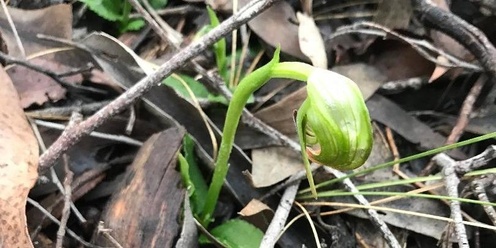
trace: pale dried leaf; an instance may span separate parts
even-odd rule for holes
[[[20,105],[19,98],[10,78],[6,73],[3,68],[0,68],[0,104],[0,139],[0,239],[1,247],[33,247],[26,226],[25,206],[29,191],[34,184],[37,177],[38,155],[38,144],[26,119],[23,110]]]
[[[252,150],[252,158],[253,162],[252,173],[252,182],[255,187],[266,187],[277,183],[303,169],[303,164],[301,160],[300,155],[287,148],[281,147],[269,147],[261,149],[256,149]]]
[[[271,221],[274,215],[274,211],[268,206],[262,202],[256,199],[252,199],[239,213],[239,214],[243,219],[256,226],[262,230],[266,230],[270,221]]]
[[[64,88],[52,78],[44,74],[22,66],[16,65],[7,69],[8,73],[15,85],[20,97],[21,105],[24,109],[34,104],[41,105],[49,100],[53,102],[56,102],[64,98],[66,94],[66,89]],[[42,67],[46,70],[58,73],[69,72],[72,68],[45,56],[43,56],[30,60],[30,63]],[[79,84],[84,80],[81,74],[76,74],[71,76],[62,78],[66,83]]]
[[[256,199],[252,199],[239,213],[239,215],[244,216],[251,216],[259,213],[263,211],[267,211],[272,212],[272,209],[268,206],[262,202]]]
[[[429,82],[433,82],[434,81],[446,73],[446,72],[450,69],[442,66],[436,65],[436,66],[429,79]],[[446,63],[449,61],[444,57],[440,56],[436,59],[440,62],[442,62]]]
[[[299,45],[301,50],[311,61],[314,66],[321,68],[327,69],[328,64],[324,42],[320,33],[319,29],[316,25],[312,17],[306,15],[299,12],[297,14],[297,18],[299,22],[298,34],[299,40]]]

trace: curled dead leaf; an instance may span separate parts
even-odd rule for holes
[[[10,78],[2,67],[0,71],[0,107],[0,215],[0,247],[33,247],[27,229],[25,211],[26,202],[29,191],[34,184],[37,178],[38,155],[38,144],[26,119],[23,110],[20,105],[19,98]]]

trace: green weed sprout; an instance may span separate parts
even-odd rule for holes
[[[372,146],[372,131],[370,119],[364,100],[356,84],[351,80],[339,74],[299,62],[279,62],[279,49],[277,49],[272,60],[244,78],[234,92],[227,111],[222,140],[216,162],[214,172],[200,220],[203,226],[207,227],[210,222],[223,184],[229,167],[228,161],[232,148],[236,131],[242,111],[250,95],[266,83],[270,78],[285,78],[299,80],[307,83],[308,96],[298,111],[296,119],[297,130],[302,150],[302,155],[307,175],[312,191],[313,197],[317,196],[310,167],[309,159],[317,163],[342,170],[348,170],[356,168],[362,165],[370,154]]]

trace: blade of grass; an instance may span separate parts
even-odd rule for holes
[[[430,150],[410,156],[396,160],[377,165],[363,170],[353,172],[343,177],[333,179],[316,185],[316,189],[326,186],[339,182],[345,179],[360,175],[366,174],[373,171],[385,168],[392,166],[397,163],[402,163],[432,155],[471,144],[479,142],[485,140],[489,139],[496,138],[496,132],[495,132],[480,136],[470,139]],[[299,191],[300,194],[311,192],[309,188]]]

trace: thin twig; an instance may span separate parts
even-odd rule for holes
[[[202,9],[188,4],[188,5],[179,6],[156,10],[156,13],[161,16],[174,15],[183,15],[191,13],[200,13],[203,11]],[[142,17],[142,14],[138,13],[133,13],[129,15],[129,18],[137,18]]]
[[[458,164],[456,168],[456,172],[459,174],[464,174],[479,168],[483,166],[487,165],[488,162],[493,159],[496,158],[496,145],[492,145],[488,147],[482,153],[471,158],[461,161],[458,162]]]
[[[45,143],[39,131],[38,127],[32,119],[29,119],[32,129],[36,137],[41,151],[43,152],[47,150],[46,147]],[[56,186],[63,195],[65,191],[64,187],[60,181],[53,167],[51,167],[50,170],[52,181]],[[77,208],[73,202],[70,203],[71,207],[71,208],[75,215],[81,223],[85,223],[87,221],[86,220],[79,210]],[[80,116],[75,112],[72,113],[74,114],[70,117],[73,118],[70,123],[74,123],[79,121]],[[35,237],[40,229],[37,228],[33,233],[32,237]]]
[[[371,208],[367,208],[367,212],[372,222],[380,231],[383,237],[391,248],[400,248],[402,247],[396,238],[387,225],[379,216],[376,210]],[[355,193],[359,191],[349,178],[346,178],[343,182],[348,191]],[[372,206],[369,202],[364,196],[359,194],[355,194],[354,196],[362,206]],[[330,167],[324,166],[325,170],[332,173],[336,178],[347,176],[342,172],[337,170]]]
[[[288,217],[296,195],[299,186],[299,182],[295,183],[297,184],[293,184],[287,187],[283,194],[273,218],[268,228],[265,233],[261,243],[259,247],[274,247],[277,241],[277,237],[278,237],[285,224]]]
[[[392,30],[379,24],[368,22],[360,22],[350,25],[341,27],[328,38],[331,40],[339,36],[356,33],[379,36],[386,38],[388,36],[393,36],[407,43],[421,55],[428,60],[443,67],[451,68],[458,67],[475,71],[480,71],[483,69],[478,65],[472,64],[461,60],[441,49],[437,48],[426,40],[416,39],[408,37]],[[443,56],[449,61],[444,62],[437,59],[438,56]]]
[[[123,247],[115,238],[110,235],[111,229],[109,229],[104,227],[104,223],[101,221],[100,221],[97,228],[99,234],[102,234],[114,247],[119,248],[123,248]]]
[[[80,114],[87,115],[92,114],[100,109],[109,103],[111,101],[100,101],[102,102],[97,102],[80,105],[59,107],[47,108],[32,111],[24,112],[28,117],[40,119],[65,120],[68,120],[72,112],[76,111],[82,113]]]
[[[489,202],[490,202],[486,193],[485,186],[481,179],[477,178],[478,179],[474,179],[471,183],[471,187],[474,194],[480,201]],[[493,206],[487,205],[482,205],[483,208],[489,218],[493,224],[495,227],[496,225],[496,212]]]
[[[29,203],[36,208],[46,216],[53,222],[57,225],[60,225],[60,222],[49,212],[42,207],[39,203],[35,201],[28,197],[27,202]],[[84,239],[80,237],[70,229],[66,227],[66,230],[68,234],[80,243],[85,246],[92,248],[106,248],[104,247],[97,246],[85,241]]]
[[[167,24],[157,15],[154,16],[159,19],[154,19],[153,14],[147,11],[143,8],[138,0],[129,0],[129,2],[142,16],[152,27],[157,33],[157,30],[160,37],[165,36],[165,40],[171,45],[175,48],[178,49],[182,43],[182,39],[181,34],[178,33]],[[153,9],[146,0],[142,2],[148,10]],[[159,28],[155,27],[156,24]]]
[[[104,133],[94,131],[90,133],[89,132],[89,136],[105,139],[124,143],[135,146],[142,146],[143,142],[134,139],[123,135],[115,135]],[[38,125],[46,127],[65,131],[72,128],[70,126],[66,126],[62,124],[56,123],[40,120],[34,120],[34,123]]]
[[[455,143],[459,140],[468,124],[470,119],[470,115],[472,112],[475,102],[479,96],[482,88],[487,80],[487,76],[481,75],[476,81],[469,92],[464,101],[458,118],[455,125],[452,130],[445,143],[447,145]],[[420,174],[423,175],[427,175],[431,173],[434,168],[435,163],[431,161],[425,167]]]
[[[444,153],[437,154],[433,159],[437,164],[443,167],[443,170],[442,170],[445,183],[445,187],[448,195],[453,198],[458,198],[458,186],[460,181],[456,173],[455,168],[457,167],[456,162]],[[455,229],[459,247],[462,248],[469,248],[468,238],[467,237],[465,225],[463,223],[463,218],[461,212],[461,208],[459,200],[450,200],[451,217],[454,221]]]
[[[64,205],[60,222],[61,223],[57,232],[56,248],[62,248],[63,243],[63,239],[65,235],[65,231],[70,214],[71,200],[71,196],[72,190],[71,185],[73,178],[73,173],[69,167],[69,160],[68,156],[64,153],[63,157],[65,173],[66,174],[64,182],[64,190],[65,188],[64,197]]]
[[[69,83],[61,79],[61,77],[65,77],[69,73],[70,75],[74,71],[64,72],[59,74],[29,62],[23,59],[19,59],[4,53],[0,51],[0,57],[7,65],[11,64],[15,64],[23,66],[35,71],[43,74],[49,77],[58,83],[65,87],[70,88],[78,89],[87,91],[100,94],[105,94],[108,92],[90,87],[83,86],[75,84]]]
[[[21,40],[14,23],[9,12],[7,7],[5,3],[5,0],[1,0],[1,2],[2,8],[4,12],[10,27],[14,36],[19,50],[23,58],[26,58],[26,53],[23,45]]]
[[[487,80],[487,78],[485,75],[481,75],[476,81],[469,92],[464,101],[458,118],[456,123],[446,141],[446,145],[453,144],[459,140],[469,122],[470,116],[472,112],[475,102],[479,96],[482,88]]]

